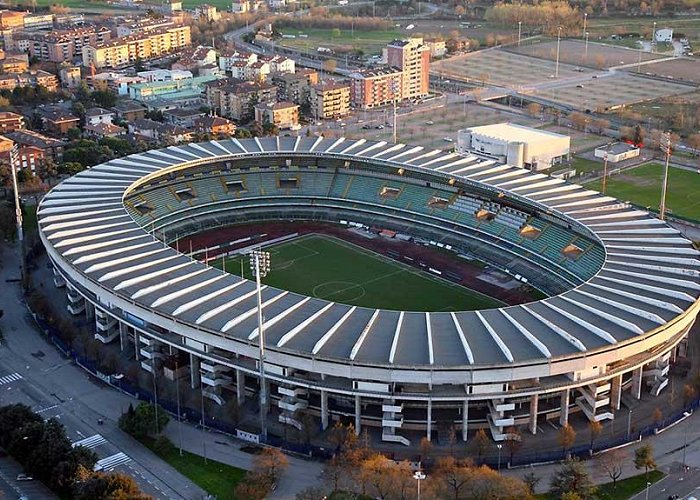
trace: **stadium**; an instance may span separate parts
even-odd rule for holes
[[[204,395],[219,404],[254,397],[259,392],[259,356],[256,287],[242,256],[255,247],[269,250],[273,264],[261,292],[264,318],[265,376],[271,398],[268,419],[298,427],[301,412],[315,415],[324,430],[335,420],[352,421],[357,432],[369,427],[387,442],[410,444],[408,436],[423,432],[430,439],[438,422],[451,422],[466,441],[470,431],[487,426],[496,441],[505,439],[510,425],[525,425],[535,434],[539,421],[556,419],[563,426],[574,411],[592,420],[613,419],[624,398],[639,399],[643,390],[657,396],[667,385],[670,365],[686,350],[687,335],[698,311],[700,257],[692,244],[666,223],[626,203],[570,183],[475,155],[462,155],[400,144],[322,137],[272,137],[181,145],[140,153],[95,166],[57,185],[41,202],[38,213],[41,238],[53,263],[56,286],[66,286],[69,312],[95,320],[96,339],[132,350],[145,371],[161,370],[166,378],[188,377],[193,387],[204,386]]]

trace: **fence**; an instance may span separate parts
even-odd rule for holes
[[[593,454],[632,443],[653,435],[678,423],[700,407],[700,396],[680,411],[658,422],[633,431],[626,435],[597,440],[592,444],[579,445],[565,450],[538,451],[531,453],[514,453],[512,461],[506,446],[501,451],[501,456],[485,456],[481,462],[494,468],[508,465],[512,467],[555,462],[563,460],[568,456],[588,458]],[[151,403],[155,402],[175,418],[179,415],[177,402],[155,397],[151,391],[133,385],[123,379],[117,380],[99,371],[94,361],[80,355],[68,346],[60,337],[57,329],[49,325],[42,319],[32,312],[35,321],[50,341],[62,352],[82,368],[112,387],[138,400]],[[305,456],[327,459],[331,457],[335,450],[325,448],[310,444],[292,443],[282,437],[269,434],[265,441],[258,435],[261,443]],[[233,437],[237,436],[237,427],[219,419],[204,415],[204,421],[201,410],[180,405],[179,412],[182,421],[192,423]]]

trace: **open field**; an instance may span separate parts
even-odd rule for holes
[[[452,311],[494,307],[501,303],[494,299],[463,287],[438,278],[419,270],[399,263],[341,240],[319,235],[309,235],[269,247],[271,255],[271,272],[263,281],[268,285],[327,300],[361,306],[398,310],[431,311]],[[229,258],[226,263],[226,270],[239,275],[241,266],[240,258]],[[244,273],[251,278],[248,266],[248,257],[244,257]],[[220,261],[214,265],[221,266]]]
[[[629,49],[624,47],[614,46],[595,43],[589,40],[587,58],[584,41],[568,39],[560,42],[560,63],[601,69],[619,65],[637,63],[640,57],[642,61],[653,60],[663,57],[661,55]],[[551,61],[556,60],[556,40],[544,39],[542,41],[536,40],[530,44],[509,48],[508,50],[518,53]]]
[[[555,74],[555,63],[502,50],[496,49],[480,51],[454,57],[434,63],[431,68],[431,73],[440,75],[445,78],[452,78],[482,84],[494,84],[503,86],[516,87],[548,81],[550,75]],[[560,79],[580,75],[572,66],[560,63],[559,70]]]
[[[692,82],[700,85],[700,59],[692,58],[680,58],[672,60],[664,61],[651,64],[644,65],[639,68],[640,73],[662,77],[670,78]],[[632,68],[636,73],[637,67]]]
[[[588,31],[591,33],[591,37],[606,36],[612,34],[618,33],[619,27],[623,26],[625,32],[647,34],[647,39],[652,31],[654,21],[657,21],[657,27],[669,27],[674,29],[676,33],[682,33],[688,37],[691,41],[696,40],[700,40],[700,16],[696,16],[692,17],[673,17],[669,18],[657,17],[589,17]]]
[[[572,83],[535,91],[537,96],[566,105],[574,109],[605,112],[618,106],[632,104],[654,99],[664,96],[678,95],[692,92],[694,87],[683,84],[644,78],[628,73],[616,73],[609,75],[603,75],[578,84]]]
[[[612,175],[608,178],[606,194],[617,197],[621,200],[626,201],[658,211],[661,194],[661,185],[663,177],[663,165],[659,163],[649,163],[617,175]],[[669,174],[669,182],[667,196],[667,208],[672,214],[700,221],[700,197],[696,196],[700,188],[700,175],[694,171],[671,168]],[[591,189],[600,190],[601,182],[597,180],[586,184]]]
[[[327,47],[339,52],[347,52],[355,50],[360,50],[368,54],[381,53],[381,49],[390,41],[407,36],[407,32],[399,29],[394,29],[378,31],[340,30],[339,33],[331,29],[300,28],[284,28],[280,31],[286,35],[293,35],[297,38],[283,38],[279,40],[278,45],[304,51],[308,53],[315,53],[318,47]],[[300,38],[299,35],[306,35],[306,38]]]

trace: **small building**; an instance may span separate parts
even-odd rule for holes
[[[673,36],[674,30],[671,28],[662,28],[657,30],[656,30],[655,34],[654,41],[658,43],[661,42],[671,43],[673,40]]]
[[[25,128],[25,121],[24,116],[11,112],[0,112],[0,134],[5,134],[16,130],[20,130]]]
[[[210,134],[214,136],[233,136],[236,131],[236,125],[231,121],[225,118],[216,116],[206,116],[199,119],[195,122],[195,130],[200,133]]]
[[[111,123],[102,122],[98,122],[93,124],[90,123],[85,125],[84,130],[86,135],[100,139],[106,137],[114,137],[122,135],[126,133],[126,129]]]
[[[202,4],[195,8],[194,12],[194,16],[200,20],[198,21],[209,22],[213,22],[217,21],[221,18],[221,14],[218,12],[216,7],[208,4]]]
[[[54,110],[48,112],[42,116],[42,121],[46,130],[50,133],[59,136],[64,136],[71,128],[75,128],[79,126],[80,118],[68,112],[60,110]]]
[[[205,113],[200,110],[202,109],[184,108],[177,108],[165,111],[164,110],[163,115],[165,122],[187,128],[192,128],[197,120],[205,116]]]
[[[87,110],[85,114],[85,120],[86,124],[90,125],[94,125],[100,123],[107,124],[111,124],[115,115],[114,111],[109,110],[99,107],[94,107]]]
[[[255,120],[262,124],[271,123],[282,129],[293,129],[298,127],[299,121],[299,105],[289,102],[279,102],[275,103],[266,103],[255,105]]]
[[[608,162],[612,163],[616,163],[639,156],[640,152],[640,148],[630,144],[622,142],[618,142],[609,145],[596,148],[594,154],[596,158],[600,158],[604,160],[607,157]]]
[[[235,14],[241,14],[249,12],[251,9],[251,2],[248,0],[233,0],[231,6],[231,12]]]
[[[312,86],[318,84],[318,74],[316,70],[310,69],[303,69],[294,73],[284,73],[273,76],[272,83],[277,86],[278,90],[277,94],[279,101],[288,101],[297,104],[302,104],[308,101]]]
[[[350,87],[349,83],[333,82],[324,82],[312,86],[309,101],[312,116],[318,119],[327,119],[343,117],[350,113]]]
[[[425,44],[429,49],[431,58],[439,58],[445,56],[447,52],[447,49],[445,40],[440,40],[434,39],[436,40],[425,40]]]
[[[81,75],[81,71],[79,66],[66,66],[68,67],[61,68],[59,72],[59,76],[61,83],[64,87],[71,88],[76,88],[80,86],[82,80]]]
[[[27,53],[22,55],[18,55],[6,56],[4,60],[0,60],[0,73],[14,73],[18,74],[25,73],[29,70],[29,65]]]
[[[64,145],[63,141],[49,137],[34,131],[26,130],[22,129],[7,133],[5,136],[17,143],[20,147],[35,148],[42,151],[43,155],[50,157],[56,161],[60,161],[63,154]]]
[[[471,152],[477,152],[493,157],[501,162],[535,171],[547,169],[569,157],[570,149],[570,137],[563,135],[510,123],[499,123],[490,125],[467,128],[458,132],[457,152],[464,154]]]
[[[147,107],[139,102],[128,99],[125,99],[117,102],[111,109],[116,113],[116,115],[121,121],[132,122],[136,120],[145,118]]]

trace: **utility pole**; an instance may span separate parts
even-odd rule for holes
[[[612,143],[608,143],[605,154],[604,159],[604,168],[601,193],[605,194],[607,186],[607,177],[608,167],[609,153],[609,149]]]
[[[587,64],[588,58],[588,48],[589,36],[589,32],[586,32],[585,35],[585,53],[584,60]]]
[[[522,29],[521,31],[522,25],[522,21],[518,21],[518,39],[517,44],[519,48],[521,45],[521,37]]]
[[[558,78],[559,74],[560,49],[561,33],[562,29],[560,26],[558,29],[557,42],[556,59],[555,74],[555,78]]]
[[[587,22],[588,13],[584,13],[583,29],[583,33],[584,35],[586,34]]]
[[[260,412],[261,435],[263,442],[267,439],[267,423],[266,418],[267,398],[264,362],[265,361],[264,330],[261,293],[261,277],[266,277],[270,270],[270,253],[259,249],[250,252],[250,265],[256,280],[258,328],[259,348],[260,397]]]
[[[666,155],[665,164],[664,175],[662,187],[662,193],[660,207],[660,219],[665,221],[666,204],[666,200],[668,181],[670,161],[671,149],[671,134],[669,130],[665,136],[665,142],[662,146]]]
[[[18,145],[14,143],[10,156],[10,163],[13,186],[16,221],[16,227],[18,238],[20,245],[23,245],[23,231],[21,207],[19,197],[16,164],[18,153]]]

